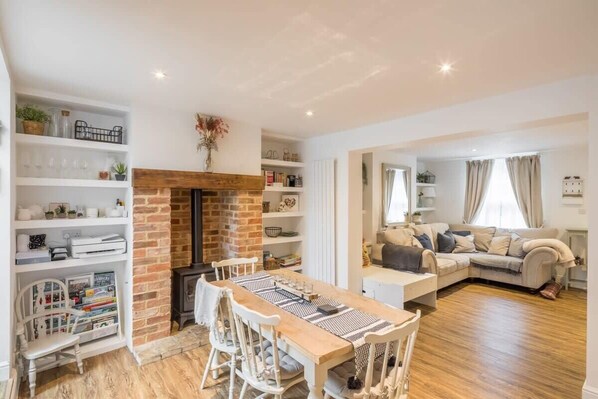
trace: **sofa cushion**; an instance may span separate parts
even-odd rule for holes
[[[437,252],[442,253],[451,253],[455,248],[456,244],[455,239],[453,235],[449,230],[444,233],[437,233]]]
[[[522,258],[527,254],[523,249],[524,242],[530,241],[530,239],[522,237],[515,233],[512,233],[511,240],[508,251],[508,255],[515,257]]]
[[[432,250],[436,252],[436,248],[435,241],[431,226],[428,224],[424,224],[420,225],[415,225],[413,228],[414,231],[416,236],[421,236],[425,234],[426,235],[430,238],[432,245]]]
[[[453,273],[459,270],[457,264],[458,263],[453,260],[449,259],[445,259],[437,257],[436,262],[437,260],[437,274],[439,277]]]
[[[532,239],[558,238],[559,234],[559,230],[555,228],[526,228],[522,229],[510,229],[509,232],[517,234],[523,238]]]
[[[487,254],[472,254],[470,257],[472,265],[490,268],[507,272],[520,273],[523,266],[524,260],[520,258],[508,256],[495,255]]]
[[[452,253],[471,253],[476,252],[475,247],[474,240],[474,236],[470,235],[466,236],[454,235],[455,241],[455,247]]]
[[[434,251],[434,247],[433,246],[432,241],[428,235],[427,234],[423,234],[419,236],[415,236],[416,239],[420,244],[422,248]]]
[[[467,230],[451,230],[452,234],[456,236],[460,236],[465,237],[472,235],[471,231]]]
[[[461,269],[469,267],[471,263],[469,254],[465,254],[443,253],[438,253],[436,255],[438,263],[441,259],[442,261],[448,260],[456,263],[456,269],[453,271],[461,270]]]
[[[465,224],[450,224],[451,230],[469,230],[474,236],[474,242],[477,250],[487,252],[489,248],[491,240],[494,236],[496,231],[496,227],[486,226],[480,226]]]
[[[491,241],[490,246],[487,252],[490,255],[495,255],[506,256],[508,252],[510,244],[511,239],[510,235],[502,236],[495,236]]]

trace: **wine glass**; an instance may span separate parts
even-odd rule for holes
[[[83,159],[80,163],[80,167],[82,171],[82,177],[83,179],[87,179],[89,178],[87,169],[89,168],[89,162],[85,159]]]
[[[72,163],[72,178],[76,178],[75,179],[79,178],[79,161],[77,158],[73,158]]]
[[[35,176],[38,177],[42,177],[42,173],[43,161],[41,153],[37,150],[34,154],[34,158],[33,163],[36,169]]]
[[[67,176],[68,171],[69,167],[69,162],[66,156],[63,156],[61,160],[60,167],[61,171],[60,174],[62,178],[66,178]]]
[[[55,157],[51,155],[49,155],[47,159],[47,164],[46,162],[47,170],[47,176],[53,178],[57,177],[56,176],[56,172],[57,164]]]
[[[30,177],[31,171],[30,172],[31,162],[31,154],[27,151],[23,151],[21,154],[21,161],[22,165],[24,168],[24,173],[25,177]]]

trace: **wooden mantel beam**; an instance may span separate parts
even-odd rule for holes
[[[263,176],[232,174],[211,173],[169,170],[151,169],[145,169],[133,168],[133,174],[132,186],[136,188],[179,188],[225,190],[264,190],[265,182]]]

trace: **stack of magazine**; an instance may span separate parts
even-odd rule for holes
[[[82,276],[71,284],[67,284],[69,289],[69,297],[74,308],[85,311],[85,315],[80,317],[75,333],[77,334],[100,329],[118,323],[118,311],[116,290],[114,272],[108,272],[104,273],[93,273],[93,277],[89,276]]]

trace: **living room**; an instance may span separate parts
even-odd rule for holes
[[[598,236],[588,232],[598,221],[590,205],[598,195],[598,54],[595,47],[597,4],[590,0],[481,4],[329,3],[275,4],[253,1],[241,4],[180,1],[167,4],[140,2],[64,3],[3,0],[0,4],[0,316],[7,321],[0,330],[0,380],[6,397],[249,397],[265,393],[288,398],[342,397],[347,391],[378,392],[366,372],[382,365],[394,382],[379,381],[382,389],[404,398],[598,398],[598,311],[596,274],[588,271]],[[370,292],[393,279],[367,277],[376,272],[402,273],[391,268],[363,267],[364,239],[369,259],[383,262],[384,234],[408,231],[428,236],[432,249],[416,248],[426,284],[418,294],[394,289],[389,300]],[[353,309],[360,315],[353,339],[264,298],[242,278],[249,274],[266,279],[268,289],[280,287],[308,308],[313,300],[332,299],[332,307]],[[494,238],[508,254],[515,237],[555,240],[503,265],[523,272],[511,273],[469,262],[491,248]],[[258,313],[260,323],[280,319],[260,357],[280,351],[273,367],[263,358],[256,378],[248,364],[255,348],[250,324]],[[525,210],[508,162],[539,163],[538,174],[526,173],[543,214]],[[398,336],[412,342],[407,359],[394,359],[371,342],[372,363],[364,356],[365,340],[380,337],[396,344]],[[211,289],[232,300],[217,303],[231,308],[227,320],[207,323],[198,317]],[[404,198],[388,220],[384,192],[391,192],[383,165],[391,166],[407,183],[392,185]],[[476,166],[482,189],[468,197],[467,161]],[[67,307],[80,331],[43,315]],[[66,348],[43,339],[46,330],[68,340]],[[217,328],[239,331],[235,339],[215,340]],[[476,252],[452,253],[461,240],[455,232],[467,232],[465,246]],[[452,250],[440,251],[439,235],[447,235]],[[107,308],[92,314],[95,294]],[[572,252],[574,260],[560,255],[559,242]],[[227,261],[248,262],[227,273]],[[64,294],[48,294],[47,279]],[[318,307],[314,320],[334,310]],[[539,229],[541,236],[525,237],[530,227]],[[507,206],[516,217],[501,219]],[[370,325],[383,327],[367,334]],[[219,281],[202,281],[202,274]],[[351,319],[338,325],[351,328]]]

